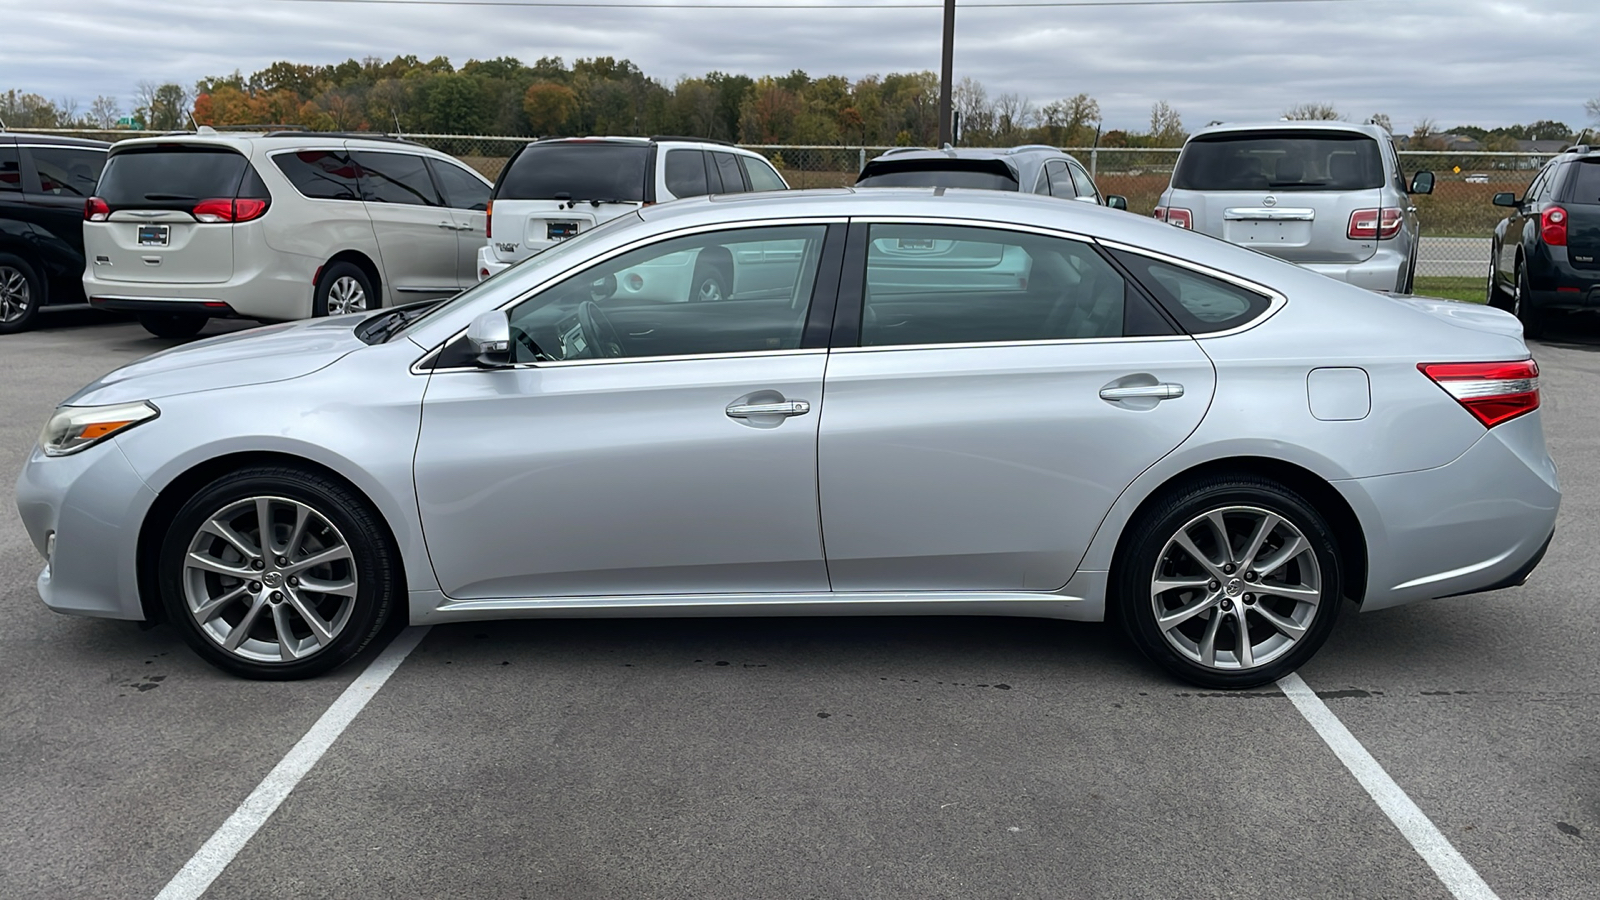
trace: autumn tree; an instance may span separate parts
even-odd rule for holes
[[[1299,121],[1335,121],[1344,119],[1342,115],[1332,103],[1301,103],[1284,111],[1283,116],[1288,119]]]
[[[578,102],[575,92],[566,85],[548,82],[537,82],[528,87],[523,98],[523,110],[534,135],[561,134],[564,126],[577,112]]]

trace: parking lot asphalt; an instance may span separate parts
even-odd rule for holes
[[[998,619],[769,619],[535,621],[439,626],[431,631],[204,894],[208,897],[865,897],[1450,898],[1451,892],[1283,694],[1274,688],[1224,695],[1169,680],[1108,626]],[[51,407],[97,374],[168,345],[127,322],[59,311],[34,332],[0,341],[0,896],[154,898],[377,653],[318,681],[271,685],[231,679],[199,661],[168,628],[62,617],[43,608],[33,586],[41,563],[13,512],[12,480]],[[1600,534],[1600,330],[1578,342],[1539,344],[1546,432],[1566,493],[1555,542],[1527,587],[1362,615],[1348,606],[1332,638],[1301,676],[1500,898],[1594,898],[1600,867],[1600,613],[1595,604]]]

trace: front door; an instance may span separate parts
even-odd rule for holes
[[[1105,513],[1134,478],[1185,439],[1198,426],[1214,390],[1214,369],[1193,340],[1175,331],[1097,250],[1086,242],[1018,231],[919,224],[876,223],[864,234],[865,282],[856,314],[851,291],[841,295],[841,316],[859,314],[858,346],[834,348],[826,379],[827,404],[819,438],[819,489],[829,573],[835,591],[952,590],[1055,590],[1068,583]],[[863,236],[861,225],[852,225],[852,242]]]
[[[665,240],[610,258],[522,301],[509,310],[518,366],[491,370],[460,367],[433,373],[426,394],[414,477],[428,546],[444,594],[455,599],[827,591],[816,489],[816,447],[827,337],[837,276],[818,278],[828,224],[721,230]],[[713,302],[696,300],[693,275],[700,258],[714,254],[738,267],[743,254],[774,242],[802,251],[785,290],[738,291]],[[814,301],[820,318],[808,323]]]

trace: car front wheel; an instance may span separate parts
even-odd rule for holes
[[[273,680],[305,678],[326,672],[352,659],[383,629],[400,597],[397,557],[377,516],[365,500],[343,485],[315,472],[283,467],[252,467],[219,478],[193,496],[174,517],[161,547],[159,563],[160,590],[169,619],[197,653],[218,667],[246,678]]]
[[[42,303],[43,297],[40,280],[32,267],[21,258],[8,254],[0,254],[0,335],[27,330],[32,325]]]
[[[1290,673],[1311,657],[1330,634],[1340,606],[1340,568],[1336,543],[1324,519],[1303,497],[1276,482],[1240,476],[1208,479],[1181,489],[1135,523],[1116,577],[1116,611],[1131,639],[1147,656],[1178,677],[1204,687],[1234,689],[1260,686]]]
[[[209,320],[206,316],[160,313],[143,313],[138,316],[138,321],[145,330],[154,336],[166,339],[187,339],[197,336],[204,328]]]

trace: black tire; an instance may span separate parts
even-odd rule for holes
[[[1401,293],[1404,295],[1413,295],[1415,290],[1415,279],[1418,261],[1417,255],[1414,253],[1409,262],[1407,272]]]
[[[1513,300],[1513,312],[1522,323],[1525,338],[1534,339],[1543,338],[1546,332],[1546,318],[1544,311],[1540,310],[1531,302],[1532,296],[1531,284],[1524,266],[1520,260],[1517,266],[1516,275],[1518,288]]]
[[[312,315],[317,317],[380,309],[381,302],[366,271],[352,262],[342,261],[325,268],[315,287]],[[353,280],[361,292],[360,308],[351,307],[339,296],[332,296],[337,287],[342,293],[344,286],[340,282],[346,279]]]
[[[718,302],[729,299],[729,292],[731,285],[731,279],[724,267],[715,263],[704,263],[696,266],[688,300],[695,302]]]
[[[30,264],[21,258],[10,254],[0,254],[0,334],[18,333],[31,328],[44,301],[44,291],[43,284],[36,271]]]
[[[160,545],[158,564],[159,593],[169,621],[199,655],[222,670],[253,680],[288,680],[312,677],[334,669],[358,655],[403,607],[404,591],[399,556],[379,516],[365,499],[342,484],[316,472],[285,466],[252,466],[218,478],[190,498],[174,516]],[[212,521],[226,521],[245,547],[261,549],[257,498],[270,498],[271,545],[258,568],[234,541],[202,528]],[[249,580],[190,567],[191,551],[233,565],[242,572],[260,571]],[[343,547],[347,555],[310,567],[294,568],[299,561]],[[238,591],[237,599],[219,603],[203,625],[194,611]],[[311,510],[298,541],[293,535],[299,505]],[[320,637],[300,610],[310,609],[324,630]],[[306,586],[315,580],[319,587],[354,589],[343,596],[336,590],[320,593]],[[234,650],[224,645],[250,619]],[[297,657],[283,661],[284,645],[296,648]]]
[[[207,316],[167,313],[140,313],[137,318],[141,326],[154,336],[167,339],[186,339],[195,337],[203,330],[209,320]]]
[[[1513,309],[1514,297],[1499,286],[1494,256],[1492,254],[1487,286],[1486,304],[1491,307],[1509,312]]]
[[[1212,689],[1244,689],[1270,683],[1293,671],[1313,655],[1331,633],[1341,605],[1341,568],[1336,541],[1326,522],[1310,502],[1292,490],[1269,479],[1241,475],[1209,477],[1180,487],[1158,501],[1131,524],[1112,575],[1112,611],[1131,639],[1146,656],[1180,679]],[[1272,559],[1272,554],[1289,554],[1263,577],[1240,565],[1223,578],[1217,559],[1224,559],[1220,540],[1206,543],[1205,532],[1215,535],[1205,517],[1213,511],[1226,511],[1220,516],[1231,536],[1226,565]],[[1273,527],[1251,560],[1242,560],[1255,525],[1268,520],[1267,514],[1280,518],[1286,525]],[[1214,558],[1207,565],[1175,546],[1180,531],[1188,534],[1203,529],[1195,548]],[[1165,632],[1157,623],[1157,604],[1169,614],[1190,612],[1190,616]],[[1169,584],[1209,578],[1209,583],[1156,591],[1154,581],[1159,574]],[[1267,613],[1303,630],[1296,640],[1266,619]],[[1245,664],[1244,647],[1263,654],[1265,662]],[[1274,588],[1316,596],[1315,601],[1274,593]],[[1212,665],[1205,664],[1205,634],[1212,635]],[[1237,621],[1245,621],[1245,646],[1239,647]],[[1297,532],[1307,549],[1294,552],[1291,538]]]

